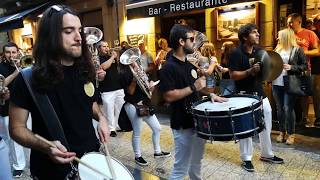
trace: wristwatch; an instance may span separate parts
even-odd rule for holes
[[[195,92],[196,90],[196,88],[194,84],[193,84],[189,86],[191,88],[192,92]]]

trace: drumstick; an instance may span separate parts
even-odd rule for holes
[[[80,160],[79,158],[78,159],[76,156],[74,160],[78,162],[80,164],[81,164],[95,172],[101,175],[105,178],[110,179],[109,177],[102,172],[97,169],[96,169],[90,165]],[[48,145],[52,147],[56,147],[54,148],[58,147],[53,143],[49,141],[41,136],[37,134],[35,134],[35,137],[42,141]]]
[[[107,143],[103,143],[106,153],[106,159],[109,169],[111,173],[112,179],[116,180],[114,179],[116,179],[116,174],[115,174],[113,166],[111,160],[109,152],[107,147]]]

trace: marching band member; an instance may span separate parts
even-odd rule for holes
[[[194,52],[193,47],[195,38],[193,29],[185,25],[175,24],[170,31],[170,43],[174,53],[168,57],[166,63],[160,71],[159,73],[160,79],[160,84],[159,89],[163,92],[163,96],[166,102],[170,103],[172,110],[170,121],[170,125],[173,133],[175,146],[175,158],[174,167],[170,179],[177,180],[183,179],[188,173],[189,175],[190,179],[201,179],[201,161],[203,156],[205,140],[198,138],[194,130],[194,124],[192,114],[188,111],[192,103],[200,99],[198,92],[204,88],[206,83],[204,76],[198,78],[196,69],[190,62],[186,60],[186,55]],[[212,100],[223,102],[227,99],[212,94]]]
[[[54,5],[47,9],[40,20],[36,41],[33,51],[33,55],[36,63],[32,69],[32,85],[36,91],[47,95],[60,121],[70,148],[68,152],[65,144],[61,144],[59,139],[54,139],[47,129],[44,121],[31,96],[21,74],[20,73],[16,79],[11,95],[11,100],[9,109],[10,121],[9,127],[12,138],[22,145],[31,148],[30,167],[31,176],[35,179],[64,179],[71,170],[71,163],[76,156],[81,157],[84,153],[92,151],[98,151],[100,145],[95,133],[92,121],[93,117],[99,121],[98,128],[98,133],[102,142],[106,142],[109,135],[107,121],[101,112],[97,105],[93,82],[95,81],[96,72],[88,49],[80,20],[76,13],[67,6],[59,5]],[[34,134],[37,134],[53,142],[57,147],[52,147],[46,143],[38,139]],[[33,122],[31,131],[25,127],[29,111],[31,114]],[[99,69],[98,74],[99,79],[103,79],[105,72]]]
[[[168,157],[171,156],[171,153],[162,151],[160,145],[160,135],[161,127],[159,122],[155,114],[154,109],[150,106],[151,102],[144,91],[137,85],[137,81],[129,67],[130,65],[134,72],[141,73],[138,71],[143,71],[141,66],[139,66],[137,62],[133,62],[128,66],[123,66],[121,74],[122,74],[121,79],[122,85],[124,89],[125,93],[125,97],[124,98],[126,103],[124,105],[125,110],[131,122],[133,130],[132,137],[132,144],[135,155],[135,162],[142,166],[147,166],[149,163],[142,157],[141,148],[141,142],[140,144],[141,139],[140,135],[141,133],[142,123],[144,120],[152,130],[152,139],[154,150],[154,158]],[[145,107],[145,114],[137,113],[138,109],[137,109],[139,105]],[[152,92],[154,89],[154,82],[150,80],[150,91]]]
[[[0,133],[2,133],[4,138],[9,146],[10,154],[13,160],[12,164],[13,170],[13,177],[21,177],[24,169],[26,166],[26,159],[23,147],[11,139],[9,133],[9,117],[8,115],[9,101],[7,100],[4,105],[0,105],[1,111],[1,115],[0,119],[1,126]],[[11,91],[12,85],[15,79],[19,73],[19,67],[16,65],[20,62],[14,62],[18,57],[18,52],[19,48],[15,43],[9,42],[3,46],[3,50],[4,54],[1,61],[0,66],[0,72],[5,78],[4,86],[7,86]]]
[[[250,67],[250,58],[254,58],[259,49],[256,47],[259,43],[259,39],[260,35],[257,26],[254,24],[246,24],[240,28],[238,34],[240,42],[240,46],[231,52],[229,61],[229,70],[231,79],[235,79],[236,87],[237,91],[244,91],[247,93],[252,93],[257,92],[259,96],[263,96],[263,110],[264,116],[265,128],[259,135],[260,142],[261,146],[261,155],[260,160],[272,163],[276,163],[279,164],[284,163],[283,159],[273,155],[271,140],[272,111],[271,106],[268,99],[264,93],[262,85],[262,77],[260,73],[260,64],[258,63],[254,64]],[[251,162],[253,150],[252,138],[251,137],[244,139],[240,139],[240,152],[241,158],[243,162],[242,167],[249,172],[253,172],[254,168]]]
[[[118,65],[117,54],[114,50],[109,57],[108,53],[110,49],[107,42],[103,41],[100,41],[97,46],[99,53],[99,59],[103,70],[106,71],[106,75],[104,79],[100,84],[99,89],[103,103],[103,110],[105,114],[108,121],[109,129],[111,131],[110,136],[113,137],[117,137],[116,130],[118,128],[118,120],[121,109],[124,103],[124,91],[122,87],[121,87],[119,70]]]

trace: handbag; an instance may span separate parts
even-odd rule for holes
[[[298,96],[308,96],[312,95],[312,90],[311,85],[312,81],[311,80],[311,76],[307,73],[303,72],[305,73],[303,73],[299,75],[289,75],[283,76],[284,86],[285,91],[289,94],[295,95]]]
[[[142,105],[135,104],[134,106],[135,106],[137,114],[140,117],[145,116],[149,116],[155,114],[155,109],[154,107],[150,105],[146,105],[142,104]]]

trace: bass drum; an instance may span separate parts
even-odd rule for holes
[[[261,132],[264,128],[264,123],[263,119],[262,101],[259,97],[251,95],[234,95],[230,96],[224,96],[230,100],[222,103],[216,102],[212,103],[209,99],[202,100],[193,104],[192,107],[192,112],[195,124],[196,129],[198,136],[204,139],[210,140],[221,141],[226,141],[246,138],[252,136],[256,133]]]
[[[85,163],[90,165],[101,172],[104,172],[111,180],[111,173],[108,166],[105,155],[101,153],[95,152],[90,152],[92,153],[88,153],[83,156],[82,155],[81,161]],[[111,157],[111,162],[113,166],[115,174],[116,174],[116,179],[123,180],[135,180],[130,172],[122,163],[115,159],[115,158]],[[79,163],[78,167],[80,179],[83,180],[105,180],[105,178],[101,175],[93,171],[80,163]]]

